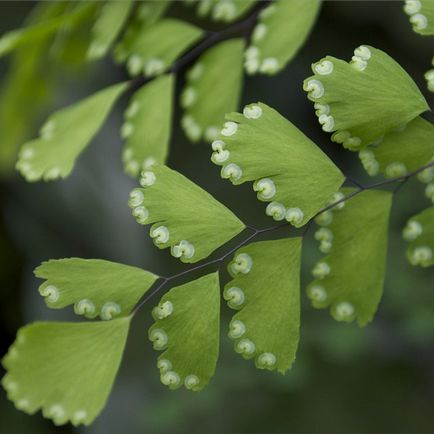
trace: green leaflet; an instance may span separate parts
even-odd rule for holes
[[[427,71],[424,76],[427,82],[427,86],[429,91],[434,92],[434,69],[431,69]],[[434,58],[433,56],[432,64],[434,67]]]
[[[409,19],[414,31],[422,35],[434,35],[434,0],[405,0],[404,12],[409,15]]]
[[[123,318],[107,322],[79,323],[45,322],[37,322],[22,328],[18,331],[17,338],[2,361],[7,373],[1,380],[9,398],[19,410],[32,414],[41,409],[44,417],[51,419],[57,425],[63,425],[70,421],[75,426],[81,424],[90,425],[102,410],[110,392],[120,363],[128,332],[130,318]]]
[[[385,273],[389,216],[393,193],[384,191],[366,190],[354,197],[334,208],[332,221],[327,228],[323,227],[316,232],[315,237],[320,243],[320,250],[328,254],[316,264],[312,271],[313,276],[317,279],[308,286],[307,293],[314,307],[319,308],[331,307],[330,311],[335,320],[340,321],[350,322],[357,318],[358,324],[362,327],[371,321],[376,311],[382,295]],[[355,189],[346,188],[341,191],[346,195],[352,193]]]
[[[410,263],[415,266],[429,267],[434,265],[434,258],[433,254],[434,250],[434,206],[433,206],[426,209],[420,213],[414,216],[409,219],[406,226],[403,231],[403,236],[405,240],[410,242],[407,252],[407,257]],[[431,187],[434,200],[434,184]]]
[[[125,113],[125,121],[122,127],[121,134],[126,140],[123,154],[124,170],[133,177],[137,177],[141,170],[145,170],[156,162],[164,165],[167,158],[171,131],[173,104],[174,80],[173,75],[164,75],[153,80],[135,92]]]
[[[9,68],[2,82],[0,90],[0,129],[1,133],[0,152],[0,175],[9,175],[13,172],[15,163],[18,146],[28,139],[30,134],[51,100],[58,83],[53,84],[54,71],[58,74],[60,66],[58,62],[53,62],[53,48],[58,48],[59,34],[65,26],[71,29],[71,23],[65,23],[57,30],[56,35],[48,34],[43,37],[39,37],[30,44],[24,44],[15,50],[9,60]],[[37,4],[26,21],[26,25],[30,26],[45,22],[63,14],[68,6],[67,2],[42,2]],[[78,24],[89,19],[95,8],[87,8],[87,14],[80,14],[80,21],[74,21],[73,31]],[[78,38],[74,38],[74,43],[77,44]],[[79,3],[75,8],[82,8]],[[57,44],[52,43],[54,37]]]
[[[197,14],[202,17],[209,16],[213,21],[227,22],[231,22],[236,20],[245,14],[255,4],[255,0],[199,0],[197,7]]]
[[[73,304],[75,313],[90,318],[94,318],[99,315],[103,320],[109,320],[114,317],[127,316],[142,296],[152,285],[156,281],[157,276],[142,269],[117,263],[96,259],[66,258],[68,259],[52,260],[43,263],[35,269],[35,275],[39,278],[47,280],[39,287],[39,291],[49,308],[59,309]]]
[[[217,248],[231,239],[246,227],[233,213],[204,190],[179,173],[165,166],[155,164],[142,174],[140,182],[143,188],[134,189],[130,194],[129,206],[133,209],[132,213],[139,224],[147,224],[154,223],[150,231],[150,235],[158,248],[171,248],[171,254],[184,262],[190,263],[198,261],[208,256]]]
[[[65,13],[55,17],[49,17],[49,19],[45,20],[24,28],[11,31],[4,34],[0,39],[0,57],[8,54],[12,51],[27,43],[46,37],[54,33],[57,29],[65,24],[71,24],[78,20],[90,10],[94,8],[93,3],[81,4],[79,8],[75,8],[73,12],[69,14]]]
[[[423,96],[409,75],[390,57],[385,53],[373,47],[362,45],[355,50],[350,63],[328,56],[311,66],[315,75],[306,79],[304,83],[304,90],[308,92],[308,98],[315,103],[316,114],[323,130],[327,132],[335,132],[332,136],[332,140],[351,150],[358,150],[373,143],[387,133],[407,123],[429,108]]]
[[[203,136],[209,142],[215,139],[219,131],[218,126],[226,113],[237,110],[243,81],[242,62],[242,55],[244,44],[243,39],[232,39],[221,43],[206,51],[199,59],[187,75],[187,81],[186,86],[181,96],[181,104],[185,109],[185,114],[181,123],[190,140],[197,141]]]
[[[162,19],[149,26],[143,27],[140,32],[136,37],[131,47],[131,53],[127,62],[127,67],[130,74],[135,75],[142,73],[147,77],[161,74],[188,48],[200,39],[203,34],[202,30],[190,24],[174,19]]]
[[[187,389],[195,391],[201,390],[207,385],[214,374],[219,352],[219,341],[220,293],[218,273],[214,272],[184,285],[173,288],[163,296],[159,304],[153,310],[155,322],[149,331],[149,338],[152,342],[155,350],[165,350],[158,359],[157,366],[160,370],[162,384],[174,389],[184,385]]]
[[[255,364],[257,368],[262,369],[277,370],[282,373],[288,370],[294,361],[299,339],[300,307],[300,274],[301,238],[285,239],[253,243],[238,250],[235,254],[234,260],[228,265],[228,270],[233,278],[224,288],[224,297],[228,302],[229,307],[240,310],[232,319],[229,326],[229,337],[235,340],[234,349],[246,359],[255,358]]]
[[[263,73],[261,74],[273,75],[283,69],[287,64],[293,58],[304,43],[312,29],[321,6],[321,0],[278,0],[262,11],[260,15],[259,21],[252,34],[251,44],[245,53],[245,68],[248,74]]]
[[[92,30],[92,41],[89,47],[87,55],[89,59],[98,59],[106,55],[111,46],[118,36],[127,20],[133,5],[132,0],[118,0],[116,1],[108,1],[101,9],[98,17],[96,20]]]
[[[235,113],[229,114],[219,137],[212,145],[214,152],[211,159],[215,164],[222,165],[221,176],[228,179],[235,185],[254,180],[253,189],[257,192],[258,200],[269,202],[265,213],[277,220],[286,219],[296,227],[302,226],[316,214],[339,188],[344,180],[344,176],[328,157],[307,137],[297,128],[273,109],[262,103],[247,105],[241,114]]]
[[[136,39],[143,29],[149,26],[160,19],[160,18],[166,11],[170,3],[164,0],[155,1],[155,0],[136,2],[136,8],[134,13],[120,42],[116,46],[114,50],[114,56],[116,61],[120,63],[126,61],[128,57],[132,54],[131,51],[133,45]]]
[[[46,181],[61,178],[66,178],[71,172],[77,158],[98,131],[118,97],[126,88],[126,83],[121,83],[106,88],[83,100],[70,106],[58,111],[51,115],[40,131],[40,137],[24,144],[21,149],[16,167],[28,182],[33,182],[43,179]]]
[[[425,165],[434,157],[434,125],[420,117],[418,117],[406,124],[403,129],[387,133],[377,144],[377,146],[371,146],[359,152],[359,157],[367,173],[372,176],[382,172],[388,178],[400,177]],[[427,177],[432,170],[430,168],[426,174]]]

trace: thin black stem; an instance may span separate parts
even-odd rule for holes
[[[166,69],[165,73],[177,73],[181,71],[195,60],[209,48],[224,40],[236,35],[248,33],[253,27],[257,20],[259,13],[271,2],[268,0],[263,0],[258,2],[252,13],[244,19],[220,31],[215,32],[211,31],[206,32],[204,37],[200,42],[184,55],[174,62],[170,67]],[[130,87],[134,89],[142,86],[155,78],[155,76],[150,77],[139,77],[135,78],[130,81]]]
[[[245,227],[253,232],[243,240],[220,257],[206,262],[170,276],[164,277],[160,277],[160,283],[136,305],[131,314],[134,314],[148,301],[164,287],[169,282],[183,276],[212,265],[219,264],[218,270],[226,259],[236,251],[261,234],[274,231],[289,225],[285,222],[268,227],[259,229],[249,225]],[[434,162],[432,162],[402,176],[385,180],[365,186],[356,182],[353,184],[358,185],[357,189],[341,199],[325,207],[312,217],[307,223],[301,236],[304,237],[308,231],[316,217],[327,211],[365,191],[374,189],[394,183],[400,183],[394,190],[394,194],[412,177],[425,170],[434,166]]]
[[[346,176],[346,180],[351,183],[357,187],[362,189],[364,188],[363,184],[360,183],[356,180],[348,176]]]

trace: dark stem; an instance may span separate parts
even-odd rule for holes
[[[270,4],[270,0],[263,0],[258,2],[253,11],[248,17],[220,31],[214,32],[206,32],[204,38],[195,46],[183,56],[173,63],[165,72],[166,74],[171,73],[177,73],[181,71],[195,60],[208,49],[220,42],[233,36],[246,34],[252,29],[257,19],[259,14],[264,8]],[[135,78],[130,81],[130,88],[135,89],[142,86],[155,78],[155,76],[151,77],[139,77]]]
[[[289,225],[289,223],[285,222],[268,227],[258,229],[248,224],[245,228],[253,232],[238,244],[220,257],[195,266],[183,271],[167,277],[160,277],[160,283],[136,305],[132,312],[134,314],[169,282],[173,280],[196,271],[215,264],[219,264],[219,270],[222,263],[231,255],[259,235],[265,233],[274,231]],[[343,198],[325,207],[312,217],[306,224],[301,236],[304,237],[312,225],[315,218],[326,211],[331,209],[339,204],[348,200],[365,191],[377,188],[394,183],[400,183],[394,190],[394,194],[412,177],[425,170],[434,166],[434,162],[432,162],[402,176],[381,181],[370,185],[364,186],[356,181],[352,182],[359,187]]]

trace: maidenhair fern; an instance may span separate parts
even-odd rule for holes
[[[403,126],[415,117],[429,109],[428,105],[421,92],[413,81],[400,65],[384,52],[371,46],[362,45],[354,50],[354,55],[350,62],[328,56],[313,64],[312,68],[314,76],[307,78],[304,83],[304,89],[308,94],[308,98],[315,103],[316,114],[323,130],[327,132],[333,132],[331,139],[336,142],[351,150],[358,150],[376,142],[386,133]]]
[[[68,9],[59,4],[44,7],[28,26],[0,37],[0,56],[16,51],[18,61],[34,52],[29,62],[12,69],[21,73],[10,83],[29,91],[28,80],[36,80],[40,54],[50,50],[65,25],[74,36],[85,22],[89,30],[85,59],[94,61],[110,55],[134,77],[128,82],[116,83],[51,115],[40,130],[40,137],[22,144],[15,167],[29,182],[66,178],[121,96],[128,93],[120,135],[124,141],[122,156],[125,172],[137,179],[138,186],[131,191],[127,202],[137,223],[146,229],[155,245],[185,263],[197,263],[222,247],[225,252],[170,276],[160,276],[143,269],[99,259],[70,258],[50,260],[37,267],[34,274],[43,281],[38,289],[48,308],[59,309],[71,306],[82,322],[38,322],[21,328],[2,362],[7,372],[1,383],[17,408],[30,414],[39,410],[56,424],[90,425],[103,409],[119,366],[132,317],[157,293],[168,290],[152,308],[154,322],[147,333],[154,348],[161,353],[156,362],[162,384],[172,389],[202,390],[211,381],[217,365],[222,328],[233,343],[234,351],[261,369],[285,373],[295,361],[300,332],[300,267],[305,234],[317,223],[314,237],[322,256],[312,269],[313,281],[304,289],[314,308],[329,308],[334,320],[365,325],[373,320],[384,290],[389,216],[394,195],[386,186],[399,185],[414,175],[422,182],[429,207],[410,218],[402,231],[410,264],[429,268],[434,265],[434,125],[424,116],[430,106],[410,75],[388,54],[372,46],[360,45],[349,62],[328,55],[312,65],[313,73],[303,84],[324,132],[332,133],[331,140],[355,152],[369,175],[387,177],[369,186],[345,177],[339,167],[299,128],[264,102],[252,102],[237,112],[243,84],[243,60],[246,73],[272,75],[285,68],[305,42],[322,6],[319,0],[284,0],[269,2],[222,0],[201,0],[195,3],[191,21],[172,18],[170,1],[136,3],[127,0],[120,2],[88,3]],[[278,222],[259,230],[240,220],[230,209],[181,173],[167,166],[177,98],[176,88],[180,88],[181,126],[190,141],[211,143],[210,158],[219,168],[220,176],[235,185],[251,183],[255,195],[264,205],[265,215]],[[404,9],[417,33],[433,34],[433,0],[407,0]],[[9,126],[8,107],[14,114],[31,102],[22,92],[7,92],[4,103],[0,102],[0,120]],[[201,16],[222,23],[236,22],[223,30],[206,31]],[[290,227],[289,235],[258,241],[258,236],[266,234]],[[7,137],[8,155],[13,153],[12,139],[26,140],[12,124],[12,135]],[[221,328],[220,306],[222,299],[233,315]],[[222,265],[227,264],[228,282],[221,288]],[[425,74],[429,90],[433,90],[433,70]],[[189,275],[215,266],[202,276],[189,281]],[[238,236],[237,245],[226,246]]]

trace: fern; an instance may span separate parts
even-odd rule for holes
[[[60,309],[72,306],[75,314],[84,317],[81,323],[38,322],[21,328],[2,362],[7,372],[1,383],[17,408],[30,414],[39,410],[56,424],[90,425],[104,407],[119,367],[132,318],[158,293],[167,290],[151,311],[154,321],[147,334],[155,350],[162,351],[156,363],[163,386],[199,391],[208,385],[215,372],[219,355],[221,297],[234,312],[229,324],[223,324],[236,352],[260,369],[285,373],[294,363],[300,337],[300,271],[305,235],[317,224],[314,237],[323,256],[312,269],[313,280],[305,289],[314,308],[329,308],[334,320],[365,325],[372,321],[382,297],[385,278],[389,216],[394,194],[412,176],[424,182],[425,196],[434,203],[434,126],[423,114],[430,110],[421,90],[406,71],[386,53],[368,44],[359,46],[349,62],[328,55],[312,65],[313,74],[303,84],[323,130],[346,149],[356,151],[368,175],[385,177],[368,186],[350,179],[308,136],[271,106],[260,101],[238,108],[243,85],[243,65],[248,74],[274,75],[288,65],[307,38],[320,12],[321,2],[295,0],[268,2],[221,0],[200,0],[193,11],[195,24],[171,17],[171,2],[145,2],[138,4],[128,1],[78,5],[67,11],[60,5],[45,7],[25,28],[8,33],[0,39],[0,55],[14,53],[20,60],[34,48],[36,54],[17,77],[9,78],[14,87],[24,86],[26,93],[7,93],[4,106],[0,104],[0,121],[8,123],[8,105],[13,115],[28,103],[26,81],[36,78],[41,55],[56,41],[66,51],[65,28],[73,39],[84,23],[90,30],[84,57],[88,62],[111,55],[133,77],[127,82],[116,83],[52,114],[41,128],[39,137],[29,141],[16,127],[8,140],[8,156],[14,152],[10,144],[17,138],[23,141],[15,168],[30,182],[65,179],[123,94],[129,93],[120,134],[124,141],[122,157],[125,171],[139,182],[129,195],[128,204],[138,225],[147,226],[154,244],[184,263],[197,264],[174,274],[160,276],[148,270],[99,259],[69,258],[46,261],[35,269],[35,275],[43,280],[38,290],[49,308]],[[235,185],[250,183],[267,216],[278,223],[260,229],[243,222],[227,207],[194,182],[167,165],[176,110],[176,87],[180,88],[181,125],[191,142],[211,142],[210,159],[219,168],[220,176]],[[431,205],[408,220],[402,236],[408,242],[407,257],[412,266],[434,266],[434,209]],[[408,0],[404,8],[416,32],[432,35],[433,0]],[[220,31],[205,31],[201,17],[232,24]],[[229,281],[220,289],[223,264],[227,266]],[[290,234],[258,239],[288,227]],[[432,90],[432,71],[427,72],[428,88]],[[183,84],[177,81],[186,72]]]

